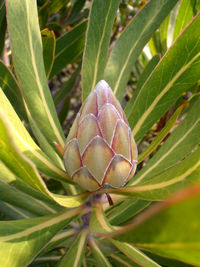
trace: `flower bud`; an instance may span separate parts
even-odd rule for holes
[[[115,97],[109,85],[103,80],[101,80],[87,98],[76,117],[68,136],[64,150],[64,164],[67,172],[74,182],[83,188],[88,191],[95,191],[100,188],[104,187],[119,188],[125,185],[135,173],[137,161],[137,148],[129,126],[124,113],[119,102]]]

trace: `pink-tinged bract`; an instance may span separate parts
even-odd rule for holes
[[[131,179],[135,172],[137,163],[137,148],[129,126],[122,108],[108,84],[103,80],[101,80],[90,94],[82,106],[72,126],[66,141],[64,152],[64,164],[67,172],[74,182],[75,182],[81,187],[88,191],[95,191],[102,187],[111,188],[119,188],[124,186]]]

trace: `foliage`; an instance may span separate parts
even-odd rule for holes
[[[200,214],[200,102],[199,89],[200,67],[200,1],[190,0],[152,0],[148,1],[118,0],[56,0],[52,1],[38,0],[0,0],[0,95],[0,266],[4,267],[43,266],[184,266],[200,266]],[[95,192],[85,191],[72,181],[65,170],[63,160],[65,138],[81,105],[101,78],[106,80],[123,107],[139,151],[138,165],[136,174],[125,187],[116,189],[103,187]]]

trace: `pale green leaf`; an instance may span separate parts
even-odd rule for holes
[[[46,186],[33,163],[28,160],[16,147],[6,128],[6,123],[1,117],[0,124],[1,133],[0,148],[0,158],[4,163],[17,177],[36,190],[53,199],[61,205],[68,207],[73,207],[78,206],[84,202],[87,197],[87,193],[81,195],[75,196],[64,196],[51,193]]]
[[[160,265],[155,262],[138,249],[132,245],[128,243],[115,240],[111,239],[111,242],[122,252],[129,258],[134,262],[140,265],[140,266],[151,267],[159,267]]]
[[[84,100],[95,86],[103,77],[104,70],[106,65],[108,54],[109,45],[112,28],[116,14],[118,6],[120,1],[118,0],[103,1],[99,0],[93,0],[92,5],[89,16],[88,27],[86,35],[86,41],[83,58],[82,71],[82,99]]]
[[[2,267],[6,267],[10,266],[15,267],[27,266],[35,257],[46,245],[52,238],[55,234],[67,224],[76,216],[82,212],[81,208],[75,209],[52,215],[36,218],[23,220],[13,221],[0,222],[0,264]]]
[[[183,159],[190,153],[191,153],[200,142],[200,134],[199,136],[200,128],[200,114],[196,111],[200,109],[200,98],[198,98],[189,111],[186,118],[182,121],[180,125],[174,130],[170,136],[164,143],[162,146],[153,157],[153,158],[149,160],[146,166],[140,171],[138,173],[132,180],[129,184],[131,185],[135,185],[138,183],[143,181],[147,177],[149,179],[162,172],[177,163]]]
[[[30,113],[41,132],[52,146],[54,141],[64,147],[64,136],[57,116],[55,108],[47,82],[43,60],[41,35],[39,27],[37,9],[36,1],[22,0],[21,1],[15,0],[6,0],[7,10],[7,14],[9,29],[9,35],[11,42],[13,60],[17,77]]]
[[[81,267],[82,260],[84,253],[85,248],[87,240],[88,233],[87,228],[86,230],[82,230],[79,235],[74,242],[67,252],[65,256],[61,259],[60,263],[58,263],[57,267],[66,267],[67,265],[71,267]]]
[[[150,77],[142,87],[133,104],[131,113],[128,118],[131,128],[133,129],[132,132],[135,137],[136,141],[140,140],[143,136],[152,126],[170,107],[181,95],[184,92],[192,86],[199,79],[200,73],[200,31],[200,16],[197,16],[179,37],[160,62]]]
[[[4,119],[5,117],[6,119],[6,124],[7,124],[9,128],[9,132],[15,142],[15,144],[20,151],[35,163],[38,169],[43,173],[51,177],[65,182],[65,181],[69,179],[69,178],[65,172],[54,164],[57,162],[52,163],[50,159],[43,153],[33,140],[18,117],[13,108],[5,96],[2,90],[0,90],[0,100],[1,98],[0,107],[0,111]]]
[[[174,27],[174,33],[173,38],[176,39],[178,35],[182,32],[186,25],[190,22],[194,15],[194,10],[196,2],[196,0],[181,0],[180,3],[180,4]]]
[[[95,206],[94,204],[91,214],[90,223],[90,232],[95,233],[103,233],[112,232],[113,228],[114,229],[110,224],[107,218],[106,217],[101,204],[100,202],[97,202]]]
[[[160,24],[168,14],[178,0],[170,1],[172,0],[150,0],[143,8],[133,19],[128,25],[123,32],[119,38],[116,42],[114,47],[112,51],[107,65],[105,70],[104,77],[113,90],[117,97],[121,100],[124,92],[124,89],[127,83],[134,64],[137,58],[140,54],[145,45],[153,34]]]

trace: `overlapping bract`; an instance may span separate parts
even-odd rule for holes
[[[67,139],[64,152],[64,163],[67,172],[73,180],[83,188],[89,191],[95,191],[102,187],[107,187],[118,188],[124,186],[135,173],[137,161],[137,148],[129,127],[124,113],[120,105],[108,84],[103,80],[101,80],[90,94],[82,106],[73,124]]]

